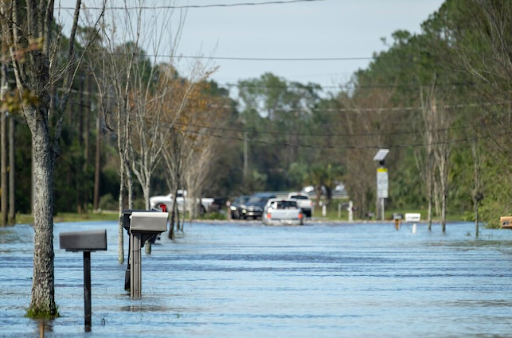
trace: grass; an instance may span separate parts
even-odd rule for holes
[[[113,221],[118,220],[119,216],[117,211],[107,211],[109,212],[102,211],[104,212],[94,213],[81,214],[75,213],[59,213],[54,216],[54,223],[65,222],[69,222],[92,221]],[[16,224],[34,224],[33,216],[30,214],[16,214]]]
[[[67,222],[97,221],[116,221],[119,219],[119,215],[117,211],[101,211],[103,212],[95,213],[80,214],[76,213],[59,213],[54,216],[54,223]],[[16,224],[34,224],[33,216],[30,214],[16,214]],[[226,216],[219,212],[213,212],[202,215],[198,219],[203,220],[225,220]]]

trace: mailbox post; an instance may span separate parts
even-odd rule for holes
[[[168,213],[163,212],[132,210],[123,210],[123,226],[127,231],[130,237],[129,242],[129,253],[127,271],[125,277],[125,290],[129,286],[131,298],[136,299],[141,298],[142,283],[141,270],[141,249],[146,241],[162,232],[167,231]]]
[[[94,230],[92,231],[70,232],[60,233],[60,248],[73,252],[83,252],[84,270],[84,319],[85,331],[90,331],[92,323],[91,291],[91,267],[90,252],[100,250],[104,251],[107,250],[107,241],[106,230]]]

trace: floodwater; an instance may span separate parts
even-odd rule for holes
[[[393,224],[334,224],[310,223],[305,226],[263,226],[259,222],[186,224],[184,236],[172,242],[163,235],[151,254],[142,256],[142,300],[131,300],[124,288],[125,265],[117,264],[117,222],[91,222],[87,223],[61,223],[55,225],[55,292],[61,318],[44,323],[22,317],[30,301],[33,229],[26,225],[0,229],[0,336],[93,337],[269,337],[511,337],[512,330],[512,232],[505,230],[482,230],[479,240],[474,238],[474,225],[467,223],[449,223],[444,235],[438,224],[428,233],[425,224],[419,224],[414,234],[409,224],[396,231]],[[59,250],[58,234],[62,231],[107,229],[109,251],[92,253],[92,332],[83,332],[83,255]]]

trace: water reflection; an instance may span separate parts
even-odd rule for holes
[[[55,248],[59,247],[58,232],[108,228],[109,251],[92,254],[92,332],[84,333],[82,256],[56,249],[55,256],[56,299],[61,317],[49,322],[33,321],[22,316],[30,301],[32,266],[32,227],[17,227],[0,230],[0,336],[17,337],[36,332],[47,337],[78,336],[90,337],[165,336],[244,337],[279,336],[309,337],[313,336],[388,337],[420,336],[425,337],[454,336],[460,337],[509,336],[512,321],[508,315],[512,306],[512,235],[511,231],[483,230],[479,239],[466,235],[474,230],[473,224],[449,224],[448,233],[442,234],[438,225],[429,233],[424,224],[418,224],[414,234],[411,224],[402,224],[398,232],[392,224],[311,224],[305,227],[265,227],[256,222],[207,224],[201,223],[187,224],[185,236],[172,243],[163,235],[160,244],[154,246],[152,255],[142,257],[142,299],[135,301],[123,290],[125,266],[117,264],[117,222],[62,223],[55,226]]]

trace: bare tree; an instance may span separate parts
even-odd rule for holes
[[[432,231],[432,212],[434,192],[435,170],[435,160],[433,148],[434,146],[434,134],[436,126],[434,117],[435,109],[434,111],[435,101],[434,95],[435,87],[435,78],[432,86],[431,86],[426,94],[420,89],[420,93],[424,131],[423,136],[425,144],[425,154],[420,154],[421,148],[417,148],[415,151],[415,157],[416,163],[426,189],[427,205],[427,212],[428,230]]]
[[[173,56],[182,32],[185,16],[181,15],[178,19],[177,28],[171,26],[172,18],[174,11],[170,10],[164,11],[156,9],[152,16],[152,20],[162,22],[162,26],[150,25],[145,25],[143,41],[151,48],[153,59],[143,58],[133,65],[133,82],[132,89],[133,101],[135,106],[132,132],[129,138],[130,150],[132,154],[131,168],[139,181],[143,192],[145,207],[149,210],[150,181],[154,171],[159,162],[162,149],[165,145],[163,141],[170,132],[170,128],[160,129],[164,115],[162,112],[168,92],[173,90],[176,83],[173,79],[176,75],[174,68],[168,65],[158,65],[158,55],[162,54],[169,55],[169,61],[173,62]]]
[[[31,304],[27,313],[31,316],[53,317],[57,315],[57,307],[55,303],[54,278],[53,219],[53,171],[56,158],[59,154],[59,141],[63,120],[63,113],[67,104],[72,83],[82,60],[84,55],[75,55],[75,38],[80,13],[81,1],[77,0],[67,50],[61,50],[62,35],[54,30],[54,1],[0,1],[1,35],[9,47],[10,63],[14,71],[17,86],[22,104],[22,113],[32,134],[35,194],[34,209],[34,263]],[[59,99],[51,95],[58,83],[62,83],[62,93]],[[30,95],[34,99],[27,99]]]
[[[445,108],[440,105],[436,105],[435,98],[432,107],[432,111],[435,121],[436,119],[435,125],[439,127],[436,133],[435,132],[433,153],[435,158],[435,163],[439,177],[439,186],[441,198],[441,220],[442,232],[446,232],[447,201],[449,189],[449,174],[451,165],[450,160],[451,153],[453,146],[453,144],[450,139],[449,132],[449,128],[452,124],[452,117]]]
[[[133,179],[131,175],[128,137],[130,133],[130,129],[133,105],[130,101],[130,95],[133,73],[133,65],[139,60],[139,46],[142,23],[142,7],[140,2],[134,17],[128,8],[130,6],[126,0],[124,4],[127,9],[121,12],[113,11],[102,21],[101,38],[101,43],[97,50],[99,59],[92,71],[96,84],[99,98],[98,113],[102,115],[107,130],[115,135],[120,162],[118,167],[120,179],[119,194],[118,250],[118,260],[121,265],[124,261],[124,230],[122,226],[122,211],[128,203],[128,208],[133,208]]]
[[[0,169],[1,201],[1,220],[0,224],[3,226],[7,225],[8,221],[8,188],[7,184],[8,180],[7,163],[7,151],[8,147],[7,142],[7,123],[8,115],[7,111],[2,111],[0,114]],[[2,95],[1,99],[3,100],[5,91],[7,86],[6,67],[2,64],[0,69],[1,73],[1,85]]]

